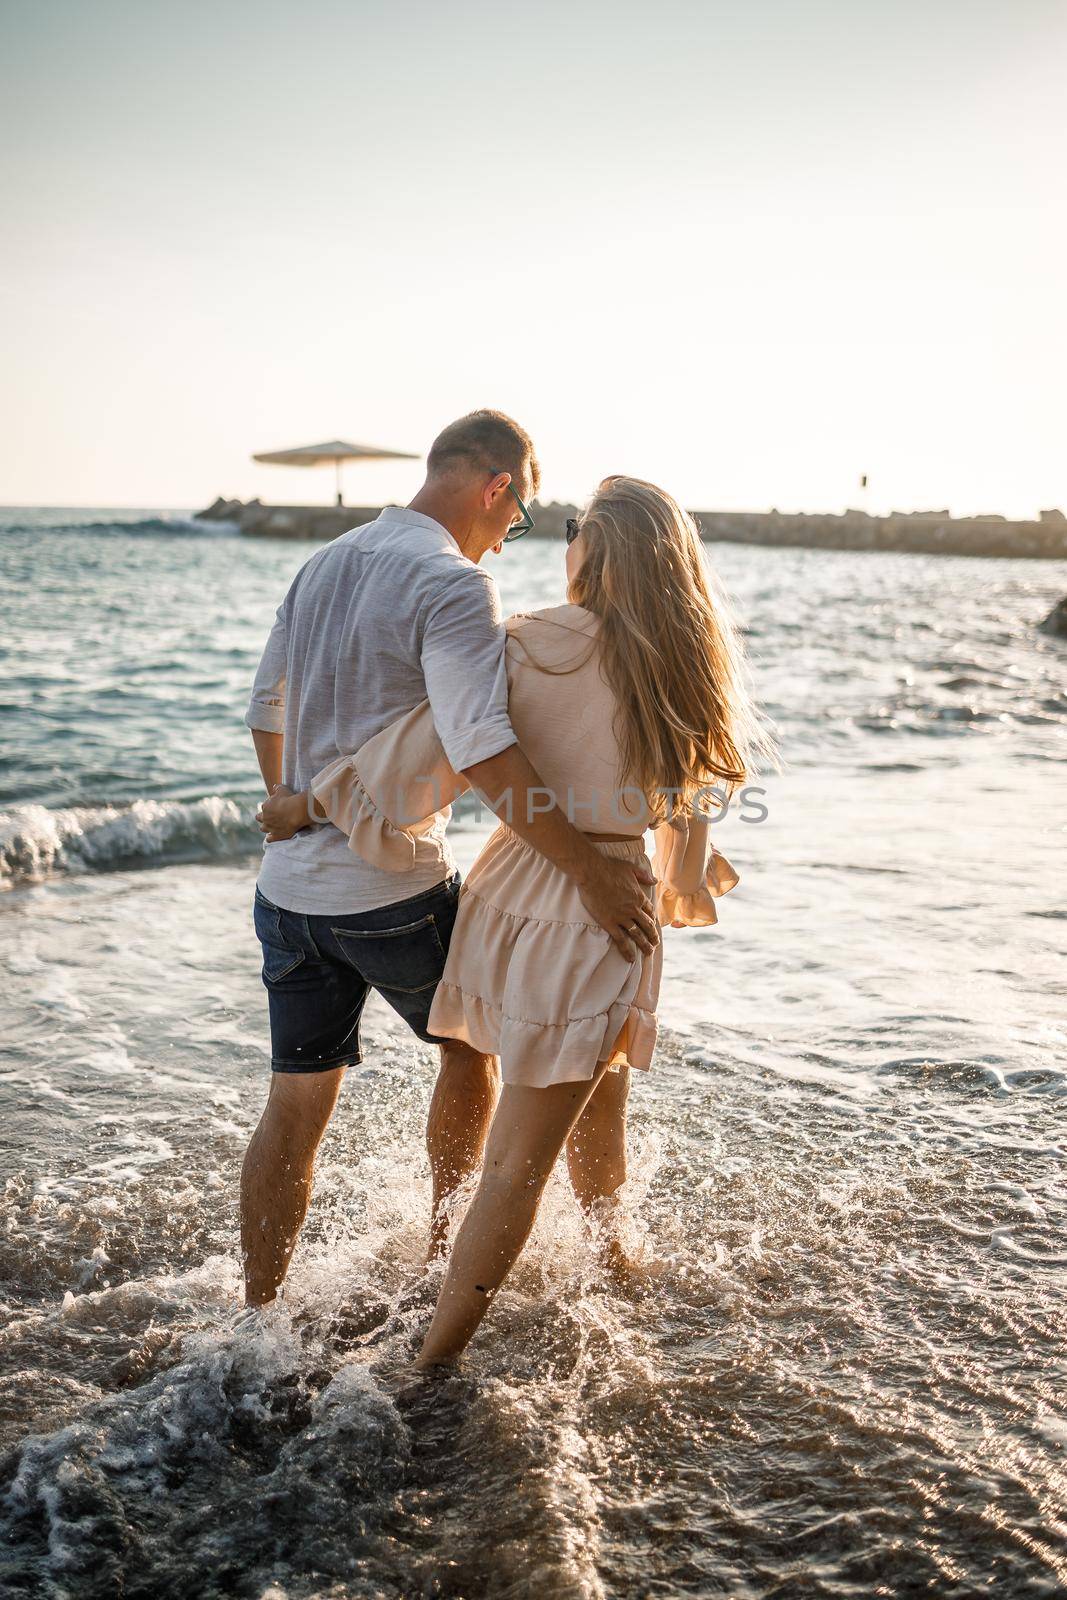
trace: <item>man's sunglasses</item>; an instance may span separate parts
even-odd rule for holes
[[[505,536],[503,542],[511,542],[530,532],[534,526],[534,520],[528,508],[510,482],[507,487],[517,504],[522,515],[522,521],[513,525]],[[493,476],[500,476],[499,469],[493,469]]]

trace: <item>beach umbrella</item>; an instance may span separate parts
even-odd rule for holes
[[[324,443],[252,455],[252,460],[261,463],[287,466],[312,467],[333,464],[336,472],[336,504],[343,505],[341,489],[341,468],[344,461],[375,459],[419,459],[415,454],[335,440]]]

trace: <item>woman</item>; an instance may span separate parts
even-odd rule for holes
[[[695,801],[714,784],[720,800],[746,781],[754,755],[769,748],[744,683],[742,645],[723,601],[711,586],[695,524],[668,494],[645,481],[619,476],[604,479],[581,518],[568,524],[568,603],[508,619],[509,717],[520,744],[556,800],[604,853],[645,863],[644,832],[654,827],[658,918],[677,927],[715,923],[714,897],[734,886],[738,876],[710,845],[707,816]],[[429,1028],[500,1056],[502,1089],[487,1142],[479,1186],[456,1237],[440,1297],[417,1365],[452,1362],[462,1353],[530,1233],[543,1189],[564,1143],[575,1193],[588,1216],[604,1220],[625,1180],[625,1111],[631,1066],[647,1071],[653,1056],[663,946],[628,960],[587,913],[571,880],[502,823],[481,851],[464,883],[443,977],[433,1000]],[[423,832],[467,784],[446,762],[426,702],[312,780],[315,809],[349,834],[352,849],[400,872],[412,857],[411,835]],[[261,824],[282,838],[307,822],[308,795],[274,798],[261,808]],[[608,1258],[622,1260],[617,1242]]]

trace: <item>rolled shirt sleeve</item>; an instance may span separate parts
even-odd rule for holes
[[[256,673],[249,704],[244,720],[248,728],[274,733],[284,733],[287,665],[287,630],[285,614],[287,601],[279,607]]]
[[[518,743],[507,713],[508,689],[505,652],[506,636],[497,587],[491,575],[472,567],[457,575],[429,611],[423,629],[421,660],[434,723],[448,760],[457,773]]]

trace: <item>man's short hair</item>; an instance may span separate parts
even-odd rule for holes
[[[436,476],[464,464],[488,474],[494,471],[509,472],[518,486],[527,475],[535,495],[540,486],[541,472],[530,437],[514,420],[498,410],[480,409],[466,415],[446,427],[433,442],[427,458],[428,474]]]

